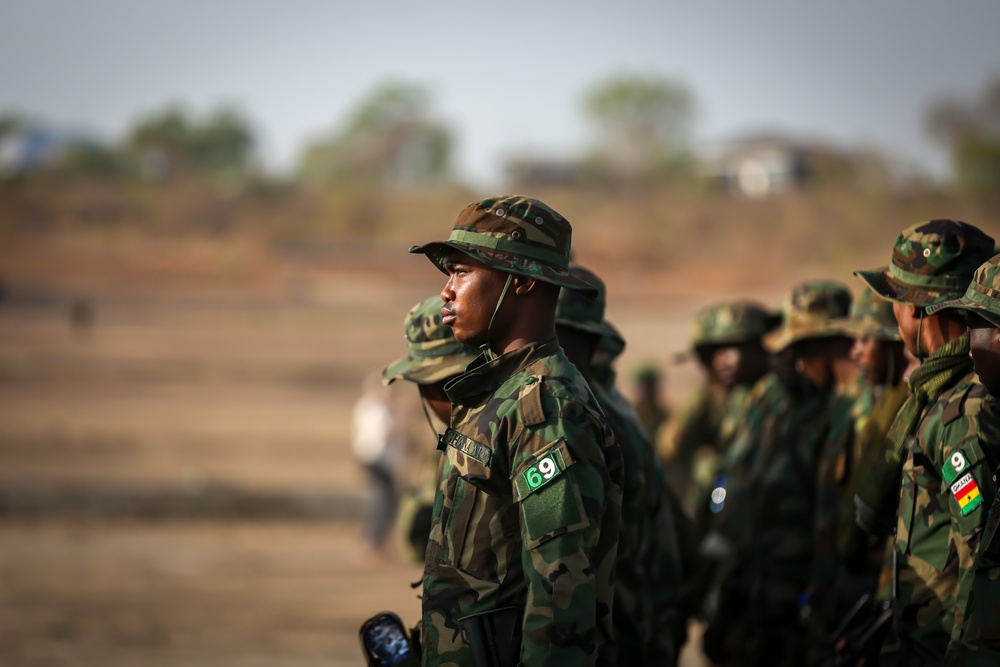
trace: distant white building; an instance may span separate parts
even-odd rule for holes
[[[758,136],[745,138],[725,143],[704,157],[703,166],[706,175],[730,193],[751,197],[762,197],[796,189],[806,182],[808,175],[808,151],[806,147],[790,139],[774,136]]]

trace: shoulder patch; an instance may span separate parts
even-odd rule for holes
[[[541,396],[542,394],[542,378],[537,376],[529,376],[525,385],[521,387],[518,403],[524,425],[530,427],[544,423],[546,419],[542,406]]]
[[[950,490],[958,503],[963,515],[967,515],[982,504],[983,500],[976,481],[971,473],[967,473],[950,485]]]
[[[964,454],[961,450],[956,450],[951,456],[942,469],[942,475],[945,481],[950,484],[955,481],[958,477],[968,466],[968,462]]]

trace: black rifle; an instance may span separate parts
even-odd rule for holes
[[[474,614],[458,619],[466,640],[472,649],[474,664],[478,667],[514,667],[519,663],[521,643],[521,615],[518,607],[507,607]]]
[[[821,667],[839,667],[857,664],[863,657],[868,665],[879,665],[879,656],[886,636],[890,629],[893,615],[892,602],[872,599],[871,595],[867,594],[861,597],[848,613],[833,634],[832,655],[821,663]]]

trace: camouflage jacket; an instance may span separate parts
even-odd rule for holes
[[[891,537],[873,537],[864,532],[856,523],[854,497],[874,459],[882,454],[883,441],[902,404],[906,401],[908,390],[906,382],[892,387],[881,388],[877,391],[868,386],[859,398],[852,414],[856,426],[854,444],[849,461],[847,488],[842,496],[837,528],[837,550],[846,569],[853,572],[862,572],[875,577],[884,563],[887,546],[891,544]]]
[[[838,520],[847,486],[847,481],[856,437],[855,410],[858,401],[862,396],[867,383],[860,379],[846,387],[838,389],[833,396],[829,410],[829,431],[823,444],[818,467],[815,524],[815,541],[810,600],[814,617],[824,617],[830,610],[832,590],[841,561],[837,541]]]
[[[717,518],[717,531],[726,538],[731,556],[723,566],[718,585],[719,602],[704,636],[712,637],[713,649],[743,664],[801,664],[804,642],[798,622],[798,604],[810,580],[814,541],[816,477],[822,443],[827,436],[830,393],[806,387],[790,389],[773,373],[767,374],[753,388],[747,401],[746,413],[727,454],[725,507]]]
[[[896,540],[897,562],[895,625],[903,643],[904,659],[913,664],[936,664],[943,659],[951,639],[962,636],[964,615],[973,578],[973,557],[979,544],[990,507],[997,495],[992,480],[993,471],[1000,459],[1000,444],[994,410],[983,410],[987,393],[972,371],[969,361],[970,370],[934,402],[925,408],[915,432],[907,441],[908,452],[903,468]]]
[[[776,385],[785,391],[784,410],[756,418],[763,422],[753,477],[752,514],[750,518],[753,534],[751,553],[751,599],[761,605],[763,612],[783,613],[794,610],[809,581],[814,549],[818,466],[824,441],[828,439],[831,393],[806,386],[791,391],[776,380]]]
[[[697,451],[705,449],[717,452],[721,423],[724,415],[727,393],[720,385],[706,385],[698,390],[684,409],[664,422],[657,436],[657,449],[665,464],[668,480],[675,493],[679,495],[689,508],[695,501],[695,493],[693,463]]]
[[[729,479],[738,485],[740,478],[740,466],[748,463],[747,452],[730,446],[738,434],[744,433],[745,418],[751,397],[751,387],[740,385],[734,387],[728,392],[723,408],[717,438],[717,450],[703,457],[699,462],[694,473],[695,487],[693,509],[693,518],[701,540],[723,520],[720,514],[725,511],[726,503],[725,497],[712,497],[713,492],[717,489],[725,490]],[[748,440],[744,436],[741,440],[741,446],[745,445]]]
[[[614,624],[618,646],[618,662],[624,665],[658,664],[663,665],[676,664],[679,649],[686,639],[686,621],[689,614],[682,600],[683,569],[680,540],[671,505],[678,503],[668,492],[663,469],[637,414],[625,398],[613,387],[608,388],[593,384],[595,395],[609,422],[622,451],[625,474],[623,493],[621,534],[619,544],[614,603]]]
[[[539,344],[531,344],[487,362],[481,358],[467,372],[448,383],[446,390],[453,403],[452,425],[440,439],[444,452],[425,564],[422,603],[423,665],[473,665],[472,654],[458,622],[467,615],[515,606],[521,618],[521,663],[535,665],[610,665],[615,663],[612,615],[615,561],[621,514],[622,461],[619,447],[587,384],[554,340]]]
[[[968,601],[965,607],[964,621],[961,628],[958,641],[952,644],[950,664],[975,667],[1000,664],[1000,608],[997,603],[1000,598],[1000,494],[992,501],[978,552],[975,557]],[[1000,438],[1000,405],[995,398],[989,397],[981,404],[978,416],[982,437],[996,439]],[[996,469],[991,479],[983,480],[983,484],[996,489],[1000,469]]]

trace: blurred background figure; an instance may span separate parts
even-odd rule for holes
[[[716,525],[727,546],[720,561],[717,600],[703,638],[704,651],[715,663],[730,665],[802,665],[806,655],[802,612],[808,604],[808,588],[811,581],[817,515],[817,471],[831,428],[831,406],[837,385],[836,360],[847,353],[843,337],[832,321],[848,316],[851,300],[850,290],[836,281],[810,281],[798,284],[784,300],[782,326],[762,339],[775,361],[774,369],[754,385],[730,449],[742,455],[727,467],[726,505]]]
[[[909,364],[891,303],[866,288],[852,305],[850,317],[841,323],[841,331],[855,339],[849,355],[861,371],[861,392],[855,401],[851,414],[854,424],[853,440],[845,461],[845,484],[840,496],[835,530],[837,571],[832,597],[828,609],[828,620],[836,627],[864,595],[869,596],[870,603],[865,607],[866,630],[879,623],[879,628],[871,633],[855,632],[842,650],[845,655],[866,655],[877,661],[881,644],[890,625],[891,615],[883,613],[892,598],[891,535],[868,535],[855,522],[855,496],[867,471],[878,457],[884,456],[883,444],[889,428],[907,397],[908,387],[903,377]]]
[[[655,437],[663,423],[669,418],[669,411],[661,393],[661,389],[664,378],[653,362],[647,361],[636,366],[632,374],[634,400],[633,405],[641,423],[650,437]]]
[[[747,300],[715,304],[699,312],[692,325],[691,350],[678,356],[678,360],[695,358],[704,374],[705,381],[694,393],[683,410],[666,422],[658,434],[658,449],[665,462],[668,478],[675,493],[683,499],[696,520],[708,506],[706,497],[712,488],[720,457],[726,451],[728,414],[733,410],[741,395],[768,371],[768,356],[761,345],[761,337],[777,325],[780,317]]]
[[[447,382],[463,372],[479,353],[478,349],[458,342],[451,328],[442,322],[442,299],[436,294],[417,304],[408,312],[404,322],[404,335],[407,341],[407,354],[385,367],[382,373],[383,381],[387,386],[401,378],[417,385],[429,434],[421,428],[414,438],[415,451],[406,467],[415,472],[403,486],[400,496],[400,506],[396,523],[396,529],[407,557],[415,562],[423,563],[431,525],[433,504],[437,490],[437,473],[441,457],[436,438],[450,425],[452,403],[443,389]]]
[[[598,288],[597,298],[591,300],[571,290],[561,289],[556,311],[556,329],[560,345],[570,360],[587,380],[619,443],[624,467],[621,533],[619,538],[613,618],[619,664],[676,666],[680,649],[687,640],[687,621],[691,614],[688,581],[693,559],[684,557],[694,551],[690,522],[670,492],[650,438],[637,413],[614,385],[614,372],[609,369],[615,358],[599,352],[610,348],[624,350],[625,340],[615,327],[605,319],[606,291],[604,281],[591,271],[578,265],[571,265],[570,274]],[[615,344],[601,343],[609,339]]]
[[[352,426],[352,445],[355,456],[366,472],[369,486],[369,495],[363,517],[362,535],[369,552],[368,556],[378,561],[388,557],[387,541],[398,506],[398,495],[396,487],[396,473],[405,445],[400,414],[389,388],[381,383],[380,374],[369,374],[363,381],[361,394],[354,406]]]

